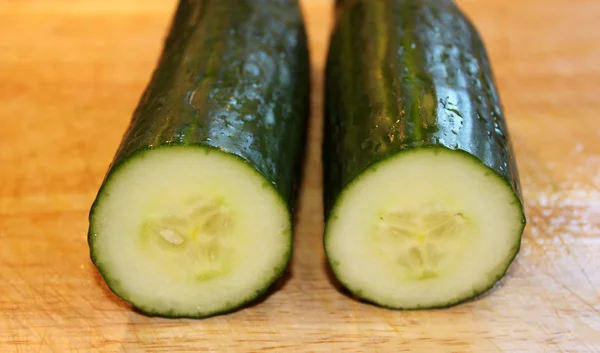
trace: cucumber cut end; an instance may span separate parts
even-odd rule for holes
[[[520,201],[508,183],[499,175],[465,152],[441,148],[423,148],[402,152],[374,165],[350,184],[338,199],[326,224],[325,245],[326,253],[333,271],[342,284],[358,297],[382,306],[399,309],[418,309],[450,306],[480,294],[488,289],[503,276],[518,251],[525,220]]]
[[[265,178],[241,158],[220,150],[203,146],[167,146],[144,151],[130,158],[111,173],[99,193],[90,216],[90,244],[92,258],[111,290],[143,312],[155,315],[174,317],[204,317],[231,311],[255,299],[279,277],[286,267],[291,253],[291,218],[286,205],[273,186],[265,188]]]

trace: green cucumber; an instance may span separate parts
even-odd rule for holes
[[[475,28],[451,0],[349,0],[338,2],[337,18],[327,59],[325,113],[323,151],[324,175],[324,197],[326,224],[324,244],[328,261],[336,277],[356,297],[388,308],[407,309],[447,307],[477,296],[492,287],[505,273],[518,252],[525,223],[517,169],[501,105],[484,45]]]
[[[111,290],[143,313],[161,316],[199,318],[235,310],[257,298],[284,272],[292,252],[292,218],[304,147],[308,98],[308,56],[305,31],[297,0],[195,1],[181,0],[156,69],[136,110],[90,211],[88,239],[92,260]]]

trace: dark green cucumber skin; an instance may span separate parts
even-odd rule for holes
[[[292,220],[305,145],[309,92],[309,60],[306,35],[298,0],[180,0],[165,42],[161,57],[137,107],[90,211],[88,240],[92,260],[113,292],[146,314],[173,317],[201,318],[232,311],[261,296],[268,288],[262,289],[239,305],[210,313],[195,314],[155,312],[152,308],[138,307],[134,300],[119,291],[120,284],[111,278],[110,273],[105,273],[94,252],[94,239],[98,235],[94,227],[94,210],[102,196],[104,187],[116,171],[133,159],[153,149],[174,146],[193,146],[224,151],[240,158],[258,171],[275,190],[287,207]],[[284,273],[285,266],[274,275],[273,282]]]
[[[163,145],[199,144],[215,147],[237,155],[248,161],[272,183],[291,208],[294,203],[295,191],[298,180],[301,156],[303,152],[308,101],[308,85],[309,69],[305,30],[297,0],[181,0],[160,61],[138,106],[113,163],[117,165],[142,149]],[[273,117],[273,124],[268,123],[269,117]]]
[[[460,151],[469,155],[499,175],[513,190],[522,210],[521,193],[517,168],[501,104],[485,46],[475,27],[451,0],[337,0],[336,5],[336,20],[327,60],[323,153],[324,175],[324,205],[326,222],[335,217],[335,205],[346,188],[371,166],[403,151],[425,148],[439,148]],[[515,247],[511,262],[519,251],[519,243]],[[524,212],[521,227],[525,226]]]

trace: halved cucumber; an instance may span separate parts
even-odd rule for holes
[[[304,147],[308,101],[308,54],[302,17],[296,0],[216,1],[193,1],[181,0],[157,67],[141,99],[90,212],[89,244],[92,260],[111,290],[145,313],[162,316],[199,318],[235,310],[264,293],[283,273],[291,257],[292,221]]]
[[[518,251],[522,229],[522,213],[519,201],[508,184],[493,171],[468,154],[443,148],[424,148],[405,152],[373,165],[345,189],[332,212],[326,231],[325,246],[331,266],[338,279],[357,295],[384,306],[407,309],[446,306],[473,296],[487,289],[503,275]]]
[[[326,229],[324,240],[326,255],[336,277],[357,297],[387,307],[401,309],[444,307],[472,298],[490,288],[502,277],[519,250],[521,235],[525,224],[517,168],[499,97],[484,45],[474,27],[451,0],[353,0],[337,2],[337,15],[327,61],[323,152]]]
[[[213,148],[198,146],[185,147],[171,146],[142,152],[114,171],[103,187],[91,217],[91,237],[92,257],[113,291],[145,312],[174,316],[206,316],[224,308],[234,308],[255,298],[267,288],[285,269],[291,250],[291,221],[286,205],[274,188],[251,165],[239,158]]]

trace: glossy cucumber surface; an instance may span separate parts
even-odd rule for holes
[[[88,239],[92,260],[113,292],[143,312],[159,316],[200,318],[234,310],[259,297],[285,270],[292,252],[292,219],[304,147],[309,91],[309,64],[305,30],[298,3],[294,0],[181,0],[171,25],[161,57],[140,101],[91,209]]]
[[[502,276],[518,252],[521,234],[525,223],[517,168],[500,100],[484,44],[474,26],[451,0],[348,0],[337,2],[335,27],[331,39],[326,71],[326,91],[323,151],[326,230],[324,241],[329,261],[338,279],[358,297],[385,306],[400,308],[440,307],[455,304],[487,290]],[[481,202],[490,204],[490,210],[497,209],[506,201],[512,211],[499,221],[507,224],[506,234],[497,235],[508,239],[500,251],[505,253],[486,278],[466,285],[474,288],[423,303],[378,297],[374,288],[369,294],[353,278],[362,276],[344,268],[343,254],[334,249],[344,243],[342,229],[351,229],[338,223],[351,223],[346,212],[349,203],[368,210],[380,206],[367,202],[357,189],[368,189],[372,174],[383,173],[380,169],[398,162],[396,180],[379,181],[379,188],[386,188],[391,192],[406,188],[406,192],[397,196],[397,204],[389,203],[387,207],[404,216],[422,206],[424,214],[440,212],[442,208],[462,215],[456,203],[429,195],[434,192],[441,194],[468,179],[470,175],[440,178],[426,174],[453,174],[442,168],[460,169],[472,164],[474,175],[491,176],[489,190],[473,190],[481,194]],[[438,255],[426,255],[426,241],[414,246],[418,251],[405,244],[407,251],[394,255],[401,261],[413,255],[414,263],[424,264]],[[402,168],[408,170],[419,165],[420,155],[424,159],[422,171],[412,179],[402,180]],[[430,205],[411,204],[414,210],[395,211],[402,208],[408,193],[415,200],[422,196]],[[417,225],[410,223],[410,233],[416,229],[426,230],[425,220],[419,218]],[[468,233],[484,232],[483,226],[472,225]],[[435,281],[430,280],[431,287],[424,286],[418,290],[435,290]],[[466,197],[453,194],[448,199],[465,201]],[[505,193],[496,199],[496,185]],[[473,224],[482,221],[475,215],[471,216]],[[429,207],[438,203],[444,206]]]

